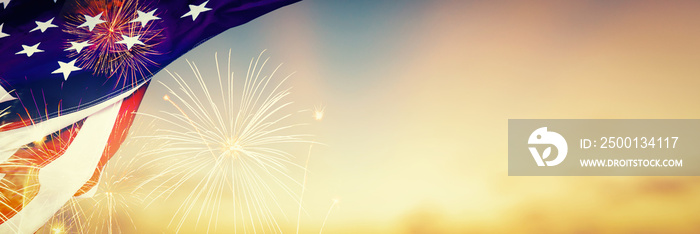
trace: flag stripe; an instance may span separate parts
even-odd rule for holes
[[[14,154],[20,147],[43,138],[48,135],[77,122],[98,111],[108,106],[120,101],[124,98],[132,94],[137,88],[132,90],[110,100],[87,109],[58,117],[50,119],[46,121],[32,125],[26,125],[21,128],[17,128],[6,131],[0,131],[0,162],[4,162]]]
[[[55,212],[59,210],[70,197],[89,179],[98,163],[108,141],[111,131],[105,131],[105,128],[110,128],[114,125],[121,107],[121,100],[92,115],[86,119],[75,138],[62,155],[49,164],[45,166],[38,172],[39,190],[35,197],[20,211],[0,226],[0,233],[10,233],[14,232],[25,233],[33,233],[46,222]]]
[[[7,174],[4,178],[6,182],[4,190],[1,191],[7,202],[0,207],[0,224],[13,216],[22,209],[24,204],[32,201],[39,187],[36,172],[62,155],[72,142],[82,125],[82,120],[58,132],[52,134],[46,142],[36,142],[23,147],[4,163],[0,165],[0,173]],[[136,111],[145,93],[148,83],[121,102],[119,111],[108,140],[109,144],[105,148],[93,175],[78,191],[74,196],[80,196],[94,187],[97,183],[102,169],[108,161],[116,152],[126,136],[135,116],[134,112]]]
[[[2,173],[2,178],[0,181],[0,193],[3,198],[0,208],[1,217],[0,218],[0,224],[12,217],[19,211],[23,209],[24,205],[32,201],[39,188],[37,172],[50,163],[62,155],[75,138],[84,121],[82,120],[77,123],[52,134],[48,136],[46,141],[38,141],[24,146],[16,151],[7,161],[0,164],[0,173]]]
[[[91,178],[78,190],[74,196],[81,196],[97,185],[103,168],[120,147],[124,141],[134,120],[136,112],[148,86],[147,82],[143,87],[139,88],[134,94],[122,101],[121,108],[110,135],[109,139],[109,143],[105,148],[98,164]]]
[[[31,132],[35,134],[31,135],[39,138],[52,132],[76,122],[106,107],[131,95],[136,90],[143,85],[140,85],[111,99],[101,103],[82,110],[71,113],[58,116],[39,123],[32,122],[31,118],[23,120],[19,122],[14,122],[0,128],[0,150],[2,150],[6,139],[15,138],[19,135],[25,135],[25,132]],[[44,130],[42,133],[34,133],[37,130]],[[33,141],[34,140],[29,140],[20,145]],[[38,126],[44,124],[48,126]],[[28,128],[33,126],[33,129]]]

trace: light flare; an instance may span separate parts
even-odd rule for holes
[[[323,119],[325,111],[325,106],[321,105],[314,108],[314,112],[313,116],[315,120],[320,121]]]

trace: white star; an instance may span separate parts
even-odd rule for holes
[[[6,8],[11,0],[0,0],[0,3],[4,3],[3,8],[3,9],[7,9]]]
[[[55,18],[51,18],[50,20],[44,22],[36,21],[35,22],[37,25],[34,29],[30,30],[30,32],[38,30],[40,30],[42,33],[46,31],[48,28],[57,27],[57,25],[52,24],[52,22],[54,19]]]
[[[75,66],[75,63],[77,59],[75,59],[71,61],[67,63],[66,63],[59,61],[58,62],[60,68],[52,72],[51,74],[62,73],[64,77],[64,80],[67,80],[69,75],[73,71],[81,70],[80,68]]]
[[[1,86],[0,87],[0,103],[11,100],[16,99],[16,98],[11,95]]]
[[[212,10],[211,8],[207,8],[205,7],[208,2],[209,1],[205,1],[205,2],[199,5],[189,5],[190,11],[183,15],[181,18],[183,18],[187,16],[192,16],[192,21],[196,20],[196,19],[200,13],[207,11]]]
[[[86,41],[80,42],[81,43],[75,42],[70,42],[71,45],[72,46],[66,49],[65,50],[65,51],[72,50],[76,50],[78,54],[79,53],[80,53],[83,48],[89,46],[93,44],[88,43],[87,39]]]
[[[88,27],[90,32],[91,31],[92,31],[94,27],[98,24],[106,22],[106,21],[100,19],[102,14],[103,13],[99,13],[98,15],[91,17],[87,15],[84,15],[85,19],[85,22],[78,26],[78,28],[83,27]]]
[[[30,46],[22,45],[23,49],[23,50],[16,53],[17,54],[25,54],[28,56],[26,57],[30,57],[35,53],[40,52],[44,52],[43,50],[39,49],[38,48],[38,47],[41,42],[40,42],[36,44],[32,46]]]
[[[122,35],[123,40],[116,42],[117,43],[122,44],[126,44],[126,45],[129,51],[135,44],[145,45],[144,43],[138,40],[140,36],[141,35],[137,35],[133,37],[125,36],[127,35]]]
[[[161,18],[154,16],[154,12],[158,9],[155,9],[147,13],[137,10],[138,16],[137,18],[129,22],[141,22],[141,27],[143,27],[151,20],[156,20]]]
[[[4,23],[2,24],[0,24],[0,38],[1,38],[9,36],[9,34],[3,33],[2,30]]]

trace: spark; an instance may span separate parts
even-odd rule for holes
[[[339,199],[332,199],[333,202],[326,215],[322,224],[321,228],[319,232],[319,234],[322,234],[323,228],[324,228],[330,214],[334,207],[339,203]]]
[[[80,203],[80,199],[76,198],[71,198],[57,213],[53,215],[45,225],[36,232],[39,233],[86,233],[84,228],[87,224],[85,220],[84,212]]]
[[[304,168],[304,174],[302,188],[300,195],[299,202],[299,206],[297,214],[297,218],[296,233],[298,234],[299,232],[300,225],[301,213],[303,201],[303,196],[306,188],[308,169],[308,165],[310,160],[311,154],[311,149],[313,145],[310,145],[309,148],[309,153],[308,153]]]
[[[136,228],[132,215],[132,211],[131,207],[143,203],[143,193],[137,189],[143,178],[137,174],[137,166],[134,158],[126,162],[121,156],[116,159],[112,159],[104,170],[97,188],[98,190],[92,199],[85,199],[86,208],[84,208],[87,216],[87,229],[89,233],[120,233],[127,232]],[[122,221],[127,219],[127,222]]]
[[[14,157],[12,157],[7,161],[0,164],[0,193],[0,223],[3,223],[8,220],[21,210],[36,194],[38,191],[38,177],[37,173],[38,169],[30,160]]]
[[[262,53],[251,61],[242,87],[235,86],[229,50],[228,70],[222,78],[217,54],[215,54],[218,88],[210,89],[195,63],[187,61],[194,74],[194,84],[190,84],[178,74],[168,72],[178,85],[174,89],[162,83],[170,92],[162,98],[175,108],[177,112],[164,112],[164,117],[139,113],[160,120],[172,129],[161,129],[152,138],[168,141],[163,148],[155,149],[150,153],[153,160],[148,164],[164,166],[161,174],[147,183],[157,183],[157,187],[169,187],[164,193],[151,193],[150,196],[167,198],[175,191],[188,191],[183,203],[176,211],[170,223],[179,233],[188,218],[196,218],[195,229],[201,224],[206,226],[206,232],[214,231],[218,225],[221,213],[226,212],[233,217],[233,229],[247,232],[282,232],[277,213],[287,218],[280,202],[281,194],[286,194],[285,199],[297,199],[293,187],[303,185],[289,174],[292,169],[302,170],[301,166],[291,161],[294,157],[290,152],[295,143],[314,143],[305,139],[311,135],[293,133],[302,124],[293,122],[292,111],[287,111],[292,103],[284,100],[290,95],[290,88],[282,88],[288,76],[277,83],[273,78],[281,64],[268,75],[261,74],[269,58],[261,60]],[[224,200],[233,202],[232,208],[221,207]]]
[[[33,142],[35,145],[39,145],[43,144],[46,140],[46,136],[42,137],[42,138],[37,140]]]
[[[52,233],[57,234],[64,233],[63,228],[63,226],[57,226],[55,227],[54,227],[50,230],[52,230]]]
[[[312,116],[316,119],[314,120],[321,121],[323,119],[325,110],[325,106],[321,105],[317,107],[315,107],[314,111],[314,115]]]

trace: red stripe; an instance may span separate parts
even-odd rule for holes
[[[101,158],[93,175],[76,193],[74,196],[79,196],[87,192],[95,186],[96,186],[99,181],[102,170],[106,164],[117,151],[124,141],[135,118],[135,113],[139,107],[149,83],[147,82],[130,96],[123,100],[117,119],[114,125],[107,144]]]
[[[0,127],[0,132],[12,130],[17,129],[24,127],[29,126],[33,124],[31,120],[32,119],[22,119],[22,115],[18,114],[18,118],[20,118],[20,121],[16,121],[8,124],[4,126]]]

